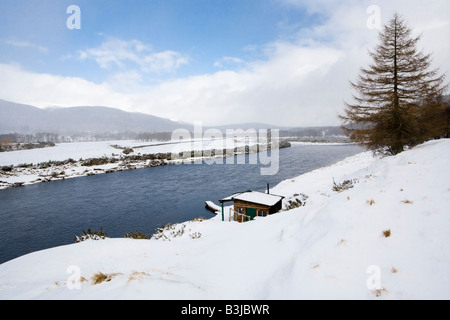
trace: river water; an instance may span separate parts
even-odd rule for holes
[[[236,192],[248,190],[264,191],[268,182],[271,187],[286,179],[292,178],[309,171],[332,164],[347,157],[363,151],[360,147],[353,145],[305,145],[293,144],[292,147],[279,150],[279,169],[277,174],[268,176],[261,175],[260,169],[268,165],[250,164],[247,155],[237,156],[233,159],[223,160],[223,164],[183,164],[133,170],[57,181],[4,190],[0,190],[0,264],[25,254],[39,250],[74,243],[74,237],[91,227],[92,231],[99,231],[101,226],[110,237],[122,237],[129,232],[138,231],[151,235],[156,228],[168,223],[184,222],[200,216],[208,219],[214,215],[205,209],[204,202],[208,200],[215,202]]]

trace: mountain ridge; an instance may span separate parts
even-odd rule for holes
[[[119,109],[105,106],[95,106],[53,107],[42,109],[34,106],[12,102],[0,99],[0,134],[9,134],[13,133],[32,134],[47,132],[63,135],[75,135],[81,133],[87,133],[92,135],[108,133],[114,133],[131,132],[136,134],[145,132],[156,133],[170,133],[177,129],[186,129],[190,131],[194,130],[194,125],[181,121],[175,121],[144,113],[123,111]],[[279,129],[282,136],[330,136],[343,134],[339,126],[297,127],[279,126],[265,123],[253,122],[213,126],[202,125],[202,129],[206,130],[211,128],[218,129],[224,133],[229,129],[255,130],[266,129]]]
[[[54,108],[42,109],[29,105],[16,103],[0,99],[0,133],[5,133],[18,132],[22,133],[53,132],[60,134],[72,134],[80,132],[103,133],[103,132],[132,131],[137,132],[141,131],[152,132],[172,131],[178,128],[184,128],[188,126],[177,122],[151,115],[142,113],[127,112],[119,109],[103,106],[81,106],[62,108]]]

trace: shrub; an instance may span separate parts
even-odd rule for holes
[[[28,164],[26,163],[22,163],[16,166],[19,168],[32,168],[33,166],[33,164],[28,163]]]
[[[81,165],[84,166],[90,166],[101,165],[109,163],[109,159],[106,157],[103,157],[99,158],[92,158],[82,161]]]
[[[358,181],[356,179],[350,180],[344,180],[342,183],[336,184],[333,177],[333,185],[332,190],[338,192],[342,192],[351,188],[353,188],[353,183]]]
[[[306,204],[306,200],[308,197],[307,195],[301,194],[295,194],[292,200],[287,200],[287,202],[285,205],[284,210],[288,210],[303,206],[307,205]]]
[[[172,238],[181,237],[184,233],[186,225],[184,224],[172,224],[168,223],[167,225],[164,225],[159,228],[156,229],[154,234],[152,235],[151,239],[158,240],[171,241],[170,238]]]
[[[291,143],[289,141],[285,140],[280,140],[279,142],[279,146],[280,150],[282,148],[286,148],[291,147]]]
[[[190,234],[190,237],[193,239],[197,239],[201,238],[201,233],[199,232],[194,232]]]
[[[92,229],[88,229],[87,232],[84,230],[83,229],[81,237],[75,236],[74,241],[77,243],[87,240],[100,240],[108,238],[106,232],[105,234],[102,227],[100,227],[100,231],[99,232],[93,231],[90,230]]]
[[[1,169],[2,171],[7,172],[11,172],[13,168],[13,165],[9,165],[11,166],[2,166]]]
[[[122,152],[127,155],[133,152],[134,152],[134,150],[130,148],[125,148]]]
[[[150,237],[151,236],[142,233],[138,231],[134,231],[136,232],[132,232],[125,234],[124,238],[139,239],[149,239]]]

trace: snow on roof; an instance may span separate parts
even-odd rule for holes
[[[220,203],[225,202],[233,201],[234,197],[239,195],[243,193],[244,192],[237,192],[239,193],[235,193],[231,195],[220,200],[219,201]],[[249,192],[248,190],[247,192]]]
[[[282,199],[284,198],[284,197],[276,195],[270,194],[254,191],[245,191],[247,192],[238,193],[228,197],[221,200],[221,202],[234,200],[238,200],[259,204],[270,206],[274,205]]]

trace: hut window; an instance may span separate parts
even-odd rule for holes
[[[238,208],[238,213],[242,214],[243,212],[243,208]]]
[[[258,210],[257,215],[260,216],[264,217],[267,216],[267,211],[263,210]]]

